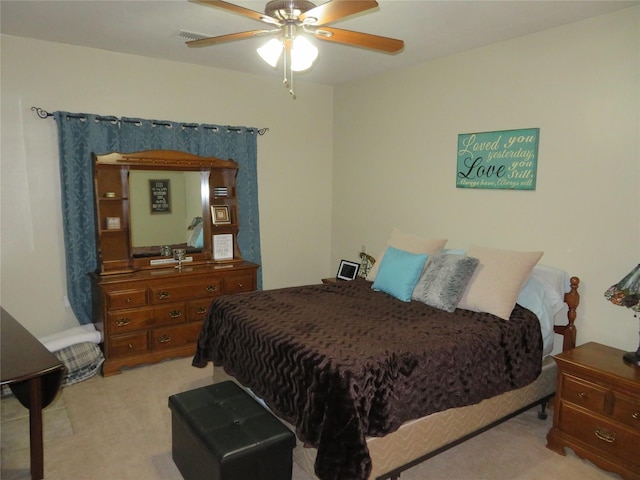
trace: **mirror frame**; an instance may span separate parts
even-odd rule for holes
[[[149,150],[140,152],[120,153],[116,152],[103,155],[92,154],[94,165],[94,185],[97,245],[98,251],[98,273],[103,274],[125,273],[143,269],[172,267],[178,262],[172,262],[172,257],[160,256],[134,257],[131,241],[129,171],[136,170],[194,171],[205,173],[201,181],[201,189],[208,186],[208,195],[202,194],[203,244],[201,252],[186,254],[193,259],[188,264],[222,262],[213,260],[212,237],[214,233],[232,234],[233,242],[233,258],[227,261],[237,261],[242,259],[237,243],[238,223],[238,214],[236,188],[238,165],[234,160],[223,160],[216,157],[203,157],[183,152],[168,150]],[[225,225],[214,225],[211,216],[211,205],[225,205],[229,208],[232,221]],[[217,196],[215,187],[225,186],[229,194],[222,197]],[[107,225],[112,217],[120,217],[115,227]]]

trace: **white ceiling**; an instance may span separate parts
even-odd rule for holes
[[[640,2],[609,0],[604,1],[484,0],[459,1],[455,0],[380,0],[378,9],[330,24],[335,27],[401,39],[405,41],[405,49],[394,56],[358,48],[315,40],[321,54],[310,71],[297,74],[295,79],[333,85],[368,77],[387,70],[405,67],[440,57],[551,28],[634,5]],[[282,75],[280,69],[274,70],[262,61],[254,50],[268,39],[261,37],[201,48],[188,48],[177,35],[180,30],[211,36],[215,36],[263,28],[263,23],[226,11],[181,0],[154,1],[150,0],[60,1],[0,0],[0,33],[151,57],[278,77]],[[266,1],[238,0],[232,2],[253,10],[263,12]]]

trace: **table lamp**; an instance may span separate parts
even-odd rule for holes
[[[616,284],[607,289],[604,295],[607,300],[616,305],[623,306],[629,308],[635,312],[640,312],[640,263],[632,271]],[[623,356],[624,361],[628,364],[640,367],[640,343],[637,351],[625,353]]]

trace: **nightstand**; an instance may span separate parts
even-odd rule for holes
[[[590,461],[602,468],[619,474],[626,479],[640,480],[640,369],[623,363],[623,351],[596,343],[588,343],[554,357],[558,366],[558,376],[554,411],[553,426],[547,436],[547,447],[565,456],[565,447],[571,448],[577,455]]]

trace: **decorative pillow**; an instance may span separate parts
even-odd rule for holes
[[[457,307],[474,311],[491,313],[503,319],[508,320],[518,297],[533,268],[542,256],[544,252],[522,252],[506,250],[501,250],[476,246],[471,246],[468,250],[467,255],[479,259],[480,264],[474,273]]]
[[[425,239],[412,234],[407,234],[402,232],[396,228],[394,228],[387,242],[387,247],[389,246],[412,253],[421,254],[434,255],[440,251],[447,244],[447,239]],[[387,250],[383,250],[383,252],[377,257],[377,261],[367,275],[366,280],[371,281],[375,280],[384,255]]]
[[[474,272],[479,264],[479,259],[462,255],[439,253],[431,258],[420,278],[412,294],[412,299],[416,300],[436,308],[451,312],[455,310]]]
[[[406,302],[410,302],[412,293],[421,274],[428,256],[427,254],[417,254],[401,250],[390,246],[386,249],[384,257],[380,263],[379,271],[375,281],[371,288],[377,290],[384,292]]]

